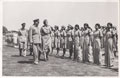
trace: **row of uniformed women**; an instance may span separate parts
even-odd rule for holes
[[[63,59],[67,49],[69,50],[69,58],[73,57],[72,56],[72,54],[74,54],[73,59],[75,61],[79,61],[81,60],[83,62],[91,62],[92,59],[93,63],[98,64],[98,65],[101,64],[101,59],[103,58],[102,55],[105,55],[105,64],[107,67],[111,67],[113,62],[114,56],[114,51],[118,50],[117,49],[117,33],[115,32],[116,30],[112,25],[112,23],[108,23],[106,29],[105,27],[101,27],[100,24],[97,23],[95,26],[95,30],[93,31],[86,22],[84,25],[85,26],[80,28],[82,29],[80,29],[78,24],[76,24],[74,28],[70,25],[69,24],[67,29],[65,29],[65,26],[62,26],[61,30],[59,32],[59,27],[57,26],[56,25],[54,29],[52,28],[51,27],[52,31],[51,37],[52,43],[52,53],[54,48],[57,50],[57,54],[55,55],[59,55],[59,51],[61,47],[63,51],[63,53],[62,57]],[[102,54],[101,49],[103,48],[105,49],[105,53]],[[115,49],[115,50],[113,49],[114,47]]]

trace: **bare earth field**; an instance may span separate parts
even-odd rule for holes
[[[18,55],[19,53],[18,49],[16,49],[12,47],[6,46],[4,44],[3,49],[3,56],[2,60],[3,60],[2,66],[3,76],[118,76],[118,60],[117,60],[118,58],[117,57],[115,61],[115,65],[114,67],[110,69],[106,68],[103,66],[98,66],[91,63],[90,65],[90,63],[86,63],[76,62],[69,59],[68,58],[62,59],[59,57],[55,57],[55,51],[52,56],[49,56],[49,61],[46,62],[41,60],[38,65],[34,65],[32,62],[33,57],[28,55],[26,57],[22,57],[21,55],[21,57]],[[66,57],[68,57],[68,53],[67,52]],[[44,59],[42,55],[41,59]],[[29,54],[29,52],[26,53]]]

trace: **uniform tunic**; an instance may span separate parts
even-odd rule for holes
[[[62,30],[60,34],[61,36],[61,48],[67,48],[67,40],[66,42],[67,38],[66,35],[67,37],[67,35],[65,30]]]
[[[29,38],[31,43],[38,44],[36,43],[41,43],[41,37],[40,32],[40,28],[33,25],[33,26],[30,27],[29,34],[30,32],[29,37],[31,38]]]
[[[27,49],[27,40],[28,34],[26,29],[22,30],[24,29],[20,29],[18,33],[19,46],[20,49]]]
[[[72,49],[73,47],[73,41],[74,31],[73,30],[69,30],[67,33],[67,47],[68,49]]]
[[[105,48],[105,65],[106,63],[107,67],[110,67],[112,65],[114,58],[113,47],[113,43],[112,34],[113,36],[112,31],[108,31],[107,33],[106,31],[106,35]]]
[[[51,52],[51,27],[49,26],[42,26],[41,29],[42,40],[43,50],[49,49]]]
[[[55,40],[55,48],[57,48],[55,49],[60,48],[60,31],[58,30],[56,30],[54,34]]]

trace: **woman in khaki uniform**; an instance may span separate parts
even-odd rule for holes
[[[112,36],[113,38],[113,33],[111,29],[112,27],[112,23],[108,23],[107,26],[106,34],[105,47],[105,65],[109,68],[113,66],[114,57],[113,46],[113,40]]]
[[[45,58],[44,56],[45,60],[45,61],[49,60],[48,55],[50,54],[48,53],[52,51],[51,46],[51,26],[48,25],[48,22],[46,18],[43,22],[44,25],[42,26],[40,31],[42,36],[42,43],[44,54]]]
[[[82,58],[83,62],[89,62],[89,51],[90,39],[90,33],[89,26],[86,22],[84,25],[84,38],[82,51],[83,56],[82,54],[83,60]]]
[[[80,61],[80,38],[81,34],[79,29],[79,25],[77,24],[75,25],[74,36],[74,56],[73,60],[76,61]]]
[[[60,34],[59,27],[57,26],[55,26],[55,30],[54,34],[55,40],[55,48],[57,51],[56,55],[59,56],[60,44]]]
[[[102,36],[102,32],[100,30],[100,24],[96,24],[95,27],[96,30],[93,32],[93,38],[94,36],[93,41],[93,56],[94,64],[100,65],[98,64],[102,63],[100,61],[101,57],[100,59],[101,54],[100,51],[101,47],[101,43],[100,39]]]
[[[67,36],[67,47],[69,50],[69,58],[71,59],[73,51],[73,43],[74,33],[73,28],[70,24],[68,27]]]
[[[67,42],[66,39],[67,41],[66,36],[65,26],[62,26],[60,35],[61,37],[61,43],[62,47],[61,48],[63,49],[63,53],[62,57],[63,59],[66,52],[66,45],[67,47],[66,42]]]

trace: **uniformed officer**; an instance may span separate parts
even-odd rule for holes
[[[37,19],[33,20],[34,24],[30,27],[29,32],[29,34],[30,44],[33,45],[33,54],[34,64],[38,64],[38,63],[40,56],[39,57],[40,53],[41,51],[42,53],[41,44],[41,39],[40,28],[38,27],[39,23],[39,19]]]
[[[74,56],[73,60],[76,61],[80,61],[80,57],[81,59],[80,54],[80,38],[81,34],[79,29],[79,25],[77,24],[75,25],[74,36]]]
[[[22,23],[21,26],[22,24],[22,28],[19,30],[18,35],[19,45],[19,47],[20,57],[22,54],[23,51],[23,56],[26,56],[27,43],[27,38],[28,34],[26,29],[25,28],[26,23]]]

